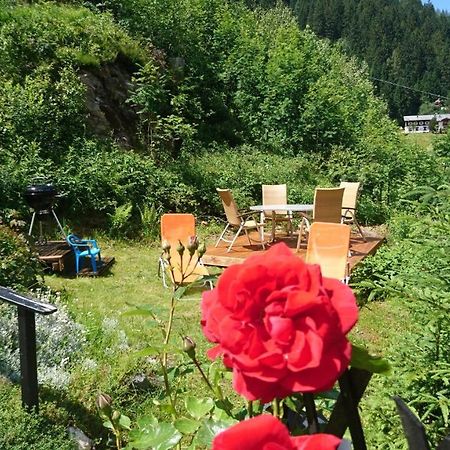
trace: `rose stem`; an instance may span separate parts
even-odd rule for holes
[[[247,407],[248,413],[250,418],[254,416],[253,403],[253,401],[248,401],[247,403]]]
[[[277,418],[279,418],[280,414],[279,402],[277,398],[276,398],[272,400],[273,415]]]

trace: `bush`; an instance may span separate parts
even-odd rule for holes
[[[193,202],[199,206],[199,214],[218,216],[223,216],[223,209],[215,188],[228,188],[232,190],[239,208],[245,208],[251,205],[260,204],[262,200],[261,184],[288,184],[288,201],[292,203],[312,203],[315,186],[329,186],[329,181],[322,175],[318,158],[303,156],[292,157],[276,155],[261,151],[250,145],[246,145],[233,149],[223,146],[216,145],[205,149],[194,156],[187,156],[172,166],[172,170],[179,173],[182,180],[193,189]]]
[[[55,424],[45,411],[38,414],[32,413],[28,413],[21,408],[20,400],[19,389],[13,386],[7,381],[0,377],[0,403],[2,406],[0,409],[0,422],[1,426],[0,441],[0,448],[5,450],[9,449],[20,450],[74,450],[78,447],[73,444],[70,440],[64,426]],[[41,404],[41,411],[45,409],[45,405]]]
[[[44,302],[55,303],[59,311],[47,316],[37,315],[36,321],[37,354],[39,378],[40,383],[60,389],[66,388],[70,381],[70,364],[81,350],[85,342],[85,332],[83,327],[72,320],[63,304],[59,302],[59,296],[53,294],[48,290],[39,290],[33,292],[33,296]],[[1,304],[0,309],[0,374],[7,377],[16,382],[20,381],[20,365],[18,341],[17,314],[17,308]]]
[[[36,256],[31,250],[25,237],[15,232],[4,225],[0,225],[0,285],[20,290],[24,290],[30,287],[36,283],[37,279],[41,272],[40,266]]]

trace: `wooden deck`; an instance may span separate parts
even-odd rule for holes
[[[35,243],[35,249],[38,254],[38,259],[52,270],[52,271],[62,273],[66,275],[76,275],[75,270],[75,260],[73,251],[66,241],[49,241],[42,243]],[[79,276],[99,276],[105,274],[113,264],[115,261],[115,257],[102,257],[102,261],[98,266],[98,271],[96,275],[92,272],[92,267],[88,258],[84,258],[84,266],[80,271]]]
[[[218,247],[208,247],[206,252],[202,258],[203,263],[208,266],[227,267],[231,265],[241,263],[252,254],[265,252],[263,251],[260,244],[254,243],[251,246],[244,234],[238,238],[233,246],[231,251],[227,253],[227,243],[221,242]],[[360,235],[351,234],[350,246],[351,256],[349,260],[351,270],[368,255],[374,254],[383,242],[385,237],[375,236],[366,236],[367,242],[364,242]],[[274,244],[265,244],[266,250],[272,245],[282,241],[290,247],[295,254],[296,247],[297,236],[290,237],[283,235],[279,238],[278,234]],[[303,242],[298,255],[304,258],[306,254],[306,246]],[[250,236],[257,240],[257,235],[254,234]]]
[[[66,241],[47,241],[47,242],[35,244],[35,250],[37,251],[39,260],[42,262],[55,272],[67,272],[74,269],[74,256],[71,248]]]

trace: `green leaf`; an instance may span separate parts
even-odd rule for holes
[[[114,430],[114,427],[111,421],[109,420],[107,420],[103,422],[103,426],[106,428],[111,429],[109,430]]]
[[[174,422],[175,427],[182,433],[185,434],[191,434],[193,433],[199,428],[200,424],[198,421],[192,419],[186,418],[180,418]]]
[[[202,446],[207,448],[211,448],[212,442],[215,436],[226,429],[230,426],[228,423],[221,421],[206,420],[202,424],[199,430],[196,435],[195,442],[198,446]]]
[[[188,288],[188,286],[182,286],[178,288],[177,288],[175,292],[174,293],[174,298],[178,300],[182,298],[186,292]]]
[[[119,419],[119,423],[121,427],[127,430],[130,430],[131,428],[131,421],[129,417],[125,415],[121,414],[121,415]]]
[[[132,431],[129,436],[132,448],[145,450],[149,449],[158,450],[168,450],[176,446],[182,437],[182,434],[170,423],[161,422],[156,424],[147,421],[145,428]]]
[[[144,416],[139,418],[137,421],[138,428],[142,430],[149,430],[151,429],[158,424],[158,420],[153,416],[151,415],[147,415],[149,416]]]
[[[190,415],[195,418],[199,419],[205,416],[211,411],[214,406],[214,401],[210,398],[205,398],[199,399],[192,397],[187,397],[185,401],[186,408]]]
[[[388,375],[391,371],[391,366],[389,362],[381,357],[370,355],[366,349],[358,346],[352,343],[352,355],[350,365],[353,367],[366,370],[372,373],[376,373]]]
[[[136,353],[137,356],[140,357],[152,356],[159,355],[163,353],[163,347],[161,346],[149,346],[145,348]]]

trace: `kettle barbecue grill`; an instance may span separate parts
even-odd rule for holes
[[[46,184],[31,184],[25,189],[24,196],[26,201],[30,207],[34,210],[28,234],[31,236],[36,217],[39,222],[39,240],[44,241],[43,235],[42,220],[47,216],[52,215],[54,218],[65,240],[66,236],[62,226],[53,208],[54,203],[59,196],[55,187],[51,183]]]

